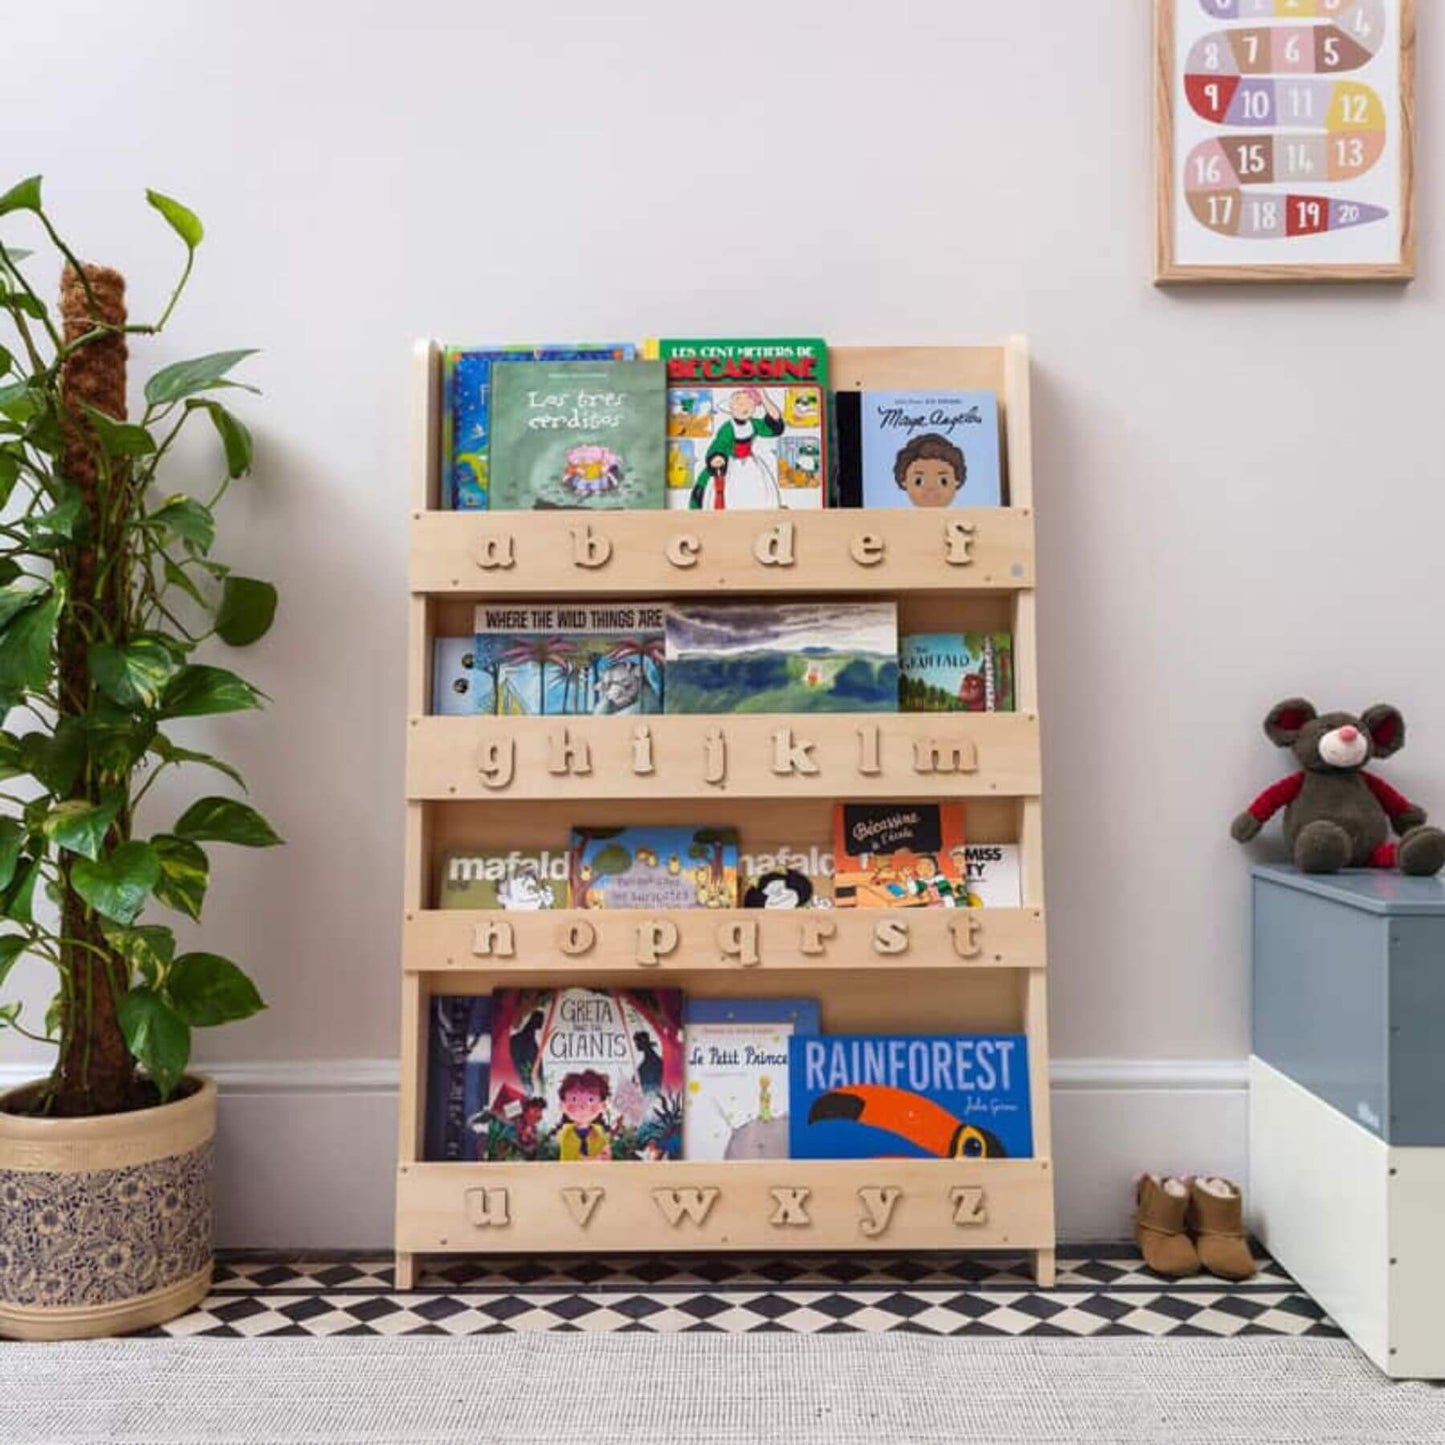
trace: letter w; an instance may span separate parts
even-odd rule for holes
[[[684,1215],[696,1225],[702,1225],[720,1192],[715,1186],[703,1189],[688,1188],[682,1189],[656,1189],[652,1191],[652,1197],[669,1225],[674,1228],[678,1227]]]

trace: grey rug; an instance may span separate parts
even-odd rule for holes
[[[903,1445],[908,1442],[1070,1445],[1078,1441],[1206,1445],[1425,1445],[1445,1441],[1445,1389],[1386,1380],[1348,1342],[1333,1340],[943,1340],[903,1334],[814,1337],[546,1334],[458,1339],[156,1340],[44,1346],[0,1346],[0,1440],[7,1445],[291,1445],[471,1445],[775,1445]]]

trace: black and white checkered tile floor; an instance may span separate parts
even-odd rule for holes
[[[1239,1286],[1204,1275],[1175,1283],[1153,1276],[1127,1246],[1061,1251],[1055,1288],[1036,1288],[1024,1259],[1005,1256],[905,1257],[881,1254],[826,1258],[765,1256],[572,1258],[433,1261],[414,1290],[396,1291],[390,1261],[383,1258],[284,1259],[274,1256],[222,1256],[212,1291],[199,1309],[149,1334],[224,1338],[497,1334],[529,1331],[764,1332],[817,1333],[901,1331],[936,1335],[1222,1337],[1257,1335],[1338,1336],[1341,1332],[1278,1266],[1263,1258],[1258,1276]]]

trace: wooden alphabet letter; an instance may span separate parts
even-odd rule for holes
[[[945,523],[945,560],[949,565],[958,566],[973,565],[974,559],[970,553],[976,529],[975,523],[959,520],[950,520]]]
[[[837,932],[837,922],[831,918],[806,915],[799,919],[800,931],[799,951],[805,955],[820,955],[826,952],[825,940],[835,937]]]
[[[876,565],[884,560],[886,545],[884,540],[879,534],[866,532],[855,535],[850,542],[850,555],[855,563],[864,567],[870,567]]]
[[[605,1194],[605,1190],[597,1185],[588,1187],[569,1187],[561,1189],[561,1195],[570,1215],[578,1226],[585,1229]]]
[[[505,1227],[510,1223],[508,1190],[504,1188],[477,1188],[465,1190],[465,1197],[468,1217],[471,1224],[478,1228],[493,1227]]]
[[[875,1238],[885,1232],[889,1225],[896,1205],[901,1195],[901,1189],[895,1186],[859,1188],[858,1194],[865,1211],[864,1216],[859,1221],[860,1232],[868,1238]]]
[[[632,748],[632,772],[637,775],[646,775],[654,772],[652,737],[649,725],[641,724],[634,728]]]
[[[794,545],[795,525],[790,522],[780,522],[769,527],[757,537],[753,550],[756,558],[763,566],[778,566],[789,567],[795,564]]]
[[[607,538],[594,533],[590,523],[578,528],[573,528],[570,533],[573,544],[573,565],[589,569],[601,568],[610,560],[613,549],[611,541]]]
[[[771,735],[773,747],[770,768],[773,773],[779,775],[799,774],[814,775],[820,770],[812,755],[812,750],[816,744],[808,741],[795,741],[792,728],[782,728]]]
[[[584,740],[572,740],[568,728],[564,727],[559,732],[550,733],[548,740],[548,773],[555,775],[586,775],[592,772],[590,745]]]
[[[860,774],[871,776],[881,774],[880,745],[880,726],[875,723],[858,728],[859,753],[857,769]]]
[[[959,1226],[973,1226],[987,1224],[988,1218],[984,1189],[980,1186],[953,1186],[949,1192],[949,1197],[954,1207],[953,1222]]]
[[[513,957],[515,950],[512,923],[502,920],[494,920],[475,926],[472,953],[479,956]]]
[[[811,1222],[804,1206],[811,1189],[804,1187],[793,1187],[778,1186],[769,1188],[775,1207],[769,1221],[772,1226],[808,1226]]]
[[[679,931],[675,923],[667,919],[650,919],[637,924],[635,962],[645,966],[655,966],[661,958],[671,954],[678,945]]]
[[[758,942],[759,936],[759,923],[755,920],[742,920],[724,924],[719,927],[717,934],[718,947],[723,958],[735,961],[746,967],[756,966],[759,962]]]
[[[700,540],[694,533],[679,533],[670,538],[665,547],[665,556],[670,565],[680,569],[687,569],[696,565],[702,550]]]
[[[906,921],[895,919],[884,919],[875,923],[872,940],[874,951],[882,955],[892,955],[907,952],[910,943],[909,926]]]
[[[499,741],[491,741],[483,744],[479,751],[478,770],[483,785],[489,789],[500,790],[509,786],[515,772],[515,746],[511,738]]]
[[[918,738],[914,743],[914,771],[918,773],[972,772],[977,770],[977,748],[973,740],[967,737],[947,738]]]
[[[484,570],[508,569],[515,565],[515,547],[513,535],[507,533],[486,535],[478,546],[474,559],[477,566]]]
[[[950,920],[949,927],[955,950],[959,957],[970,958],[978,956],[982,951],[983,946],[981,941],[982,921],[975,912],[970,911],[963,916]]]
[[[711,726],[704,735],[704,758],[705,764],[704,781],[711,785],[720,786],[726,781],[726,737],[720,727]]]
[[[652,1190],[653,1200],[669,1226],[677,1228],[684,1216],[700,1227],[705,1220],[720,1192],[717,1187],[689,1188],[661,1188]]]
[[[589,920],[577,919],[564,925],[557,932],[557,945],[561,952],[569,956],[577,956],[587,953],[595,946],[597,937],[594,925]]]

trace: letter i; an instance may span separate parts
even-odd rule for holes
[[[654,768],[650,728],[644,724],[635,727],[632,748],[632,771],[638,775],[652,774]]]
[[[704,779],[708,784],[721,785],[726,779],[726,738],[721,728],[715,726],[708,729],[704,737],[705,770]]]

